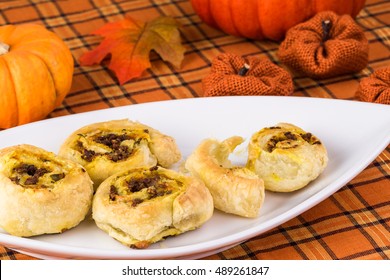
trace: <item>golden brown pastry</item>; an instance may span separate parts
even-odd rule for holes
[[[243,142],[243,137],[235,136],[220,142],[215,139],[205,139],[200,144],[186,160],[185,167],[195,176],[201,179],[209,189],[213,198],[215,208],[225,212],[247,217],[257,217],[264,200],[264,187],[263,180],[248,169],[243,167],[232,166],[228,158],[230,153],[240,144]]]
[[[247,167],[260,176],[264,181],[266,190],[281,192],[290,192],[304,187],[311,181],[315,179],[322,173],[326,166],[328,161],[327,151],[325,147],[318,138],[311,134],[294,125],[286,123],[280,123],[275,126],[264,128],[253,134],[248,146],[248,158]]]
[[[84,219],[91,207],[93,191],[92,183],[85,169],[80,165],[69,160],[61,158],[52,153],[37,147],[25,144],[6,148],[0,151],[0,225],[4,230],[13,235],[25,237],[50,233],[60,233],[77,225]]]
[[[111,176],[99,186],[93,200],[93,217],[98,227],[123,244],[137,248],[144,248],[168,236],[177,235],[190,230],[196,229],[209,220],[213,212],[213,203],[212,198],[208,190],[201,181],[193,177],[186,176],[175,171],[156,166],[149,168],[144,167],[131,169]]]
[[[131,167],[152,166],[158,164],[164,167],[168,167],[180,160],[181,154],[173,138],[163,134],[156,130],[140,123],[125,119],[96,123],[85,126],[72,133],[61,146],[59,155],[70,159],[81,164],[85,167],[94,183],[95,190],[100,183],[111,175]]]

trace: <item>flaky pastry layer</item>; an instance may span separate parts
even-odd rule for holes
[[[232,166],[228,158],[230,154],[237,146],[243,142],[242,137],[234,136],[221,142],[215,139],[204,139],[186,160],[185,167],[195,176],[201,179],[211,192],[214,202],[215,208],[225,212],[246,217],[257,217],[264,200],[264,185],[263,180],[247,168],[243,167]]]
[[[92,214],[97,226],[117,240],[126,245],[137,248],[146,248],[151,244],[159,241],[165,237],[180,234],[187,231],[196,229],[210,219],[213,213],[213,201],[209,191],[200,180],[193,177],[187,176],[175,171],[156,166],[151,168],[136,168],[123,171],[108,178],[98,187],[94,197]]]
[[[10,234],[18,236],[31,236],[50,233],[60,233],[77,225],[85,218],[91,207],[93,191],[92,182],[86,171],[81,165],[60,157],[43,149],[30,145],[23,144],[6,148],[0,151],[0,226]]]
[[[266,190],[278,192],[289,192],[303,188],[321,174],[327,165],[328,161],[327,150],[321,141],[314,135],[294,125],[287,123],[280,123],[275,126],[264,128],[253,134],[248,146],[248,156],[247,167],[264,180]]]
[[[180,160],[181,154],[177,146],[175,141],[172,137],[165,135],[154,129],[138,122],[135,122],[125,119],[91,124],[83,127],[72,133],[61,146],[58,154],[79,163],[85,167],[94,183],[95,190],[100,183],[113,174],[132,167],[151,166],[158,164],[164,167],[168,167]]]

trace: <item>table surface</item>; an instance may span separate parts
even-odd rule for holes
[[[227,35],[204,24],[195,13],[188,0],[148,0],[130,1],[112,0],[52,1],[40,0],[20,1],[0,1],[0,25],[11,24],[34,23],[42,24],[60,36],[69,47],[75,60],[75,67],[72,87],[64,102],[50,114],[48,118],[132,104],[175,99],[202,97],[202,78],[208,74],[212,60],[219,54],[223,52],[247,56],[266,57],[276,64],[280,65],[277,55],[278,43],[264,40],[258,41]],[[222,252],[206,257],[207,259],[390,259],[390,145],[378,157],[357,176],[333,195],[311,209],[273,229]],[[142,21],[148,21],[162,15],[176,18],[181,25],[182,44],[187,48],[181,69],[175,69],[152,52],[152,66],[139,78],[120,86],[115,76],[106,66],[81,67],[78,62],[79,56],[99,44],[100,38],[89,34],[105,23],[122,19],[127,15]],[[390,65],[390,1],[380,0],[367,0],[365,8],[360,12],[356,20],[364,31],[370,45],[368,66],[361,72],[324,80],[315,80],[294,75],[294,96],[301,96],[353,100],[360,79],[370,75],[374,70]],[[8,259],[17,260],[34,258],[0,246],[0,259],[4,260]]]

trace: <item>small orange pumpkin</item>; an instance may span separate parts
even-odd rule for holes
[[[22,24],[20,25],[5,25],[0,27],[0,128],[4,129],[42,119],[44,118],[58,106],[62,103],[71,86],[74,68],[74,61],[69,49],[62,39],[52,32],[42,26],[33,24]]]
[[[282,0],[191,0],[192,5],[194,10],[205,23],[232,35],[261,40],[262,39],[269,39],[277,41],[282,40],[287,30],[297,24],[305,21],[319,12],[329,10],[341,15],[348,14],[355,17],[364,6],[366,0],[292,0],[290,1]]]

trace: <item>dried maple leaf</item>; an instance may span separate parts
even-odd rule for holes
[[[140,77],[145,70],[151,67],[149,55],[152,49],[158,53],[163,60],[169,62],[178,69],[183,59],[185,49],[181,43],[179,30],[176,20],[170,17],[160,17],[145,23],[128,18],[116,22],[108,23],[91,34],[103,36],[104,40],[94,49],[82,55],[79,59],[81,65],[87,66],[101,63],[106,56],[111,54],[110,62],[108,66],[116,75],[121,85],[134,78]]]

